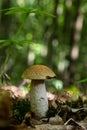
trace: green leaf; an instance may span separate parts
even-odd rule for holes
[[[87,82],[87,78],[83,79],[76,82],[81,83]]]
[[[30,8],[20,7],[12,7],[14,8],[9,8],[7,12],[6,13],[7,15],[12,14],[19,13],[17,12],[24,13],[30,13],[37,12],[37,9]]]
[[[54,17],[56,16],[48,12],[39,10],[38,12],[41,16],[43,14],[49,16]]]
[[[12,40],[0,40],[0,44],[1,42],[0,47],[1,48],[2,48],[6,46],[9,46],[12,42]]]
[[[18,12],[23,13],[34,13],[42,15],[43,13],[43,15],[47,15],[52,17],[56,17],[54,15],[48,12],[40,10],[40,9],[29,8],[25,7],[13,7],[11,8],[0,10],[0,12],[5,11],[7,12],[4,14],[8,15],[18,13]]]
[[[9,40],[0,40],[0,43],[7,42],[9,42]]]
[[[7,12],[5,14],[9,15],[10,14],[14,14],[19,12],[22,13],[34,13],[42,15],[42,14],[47,15],[52,17],[56,17],[55,16],[48,12],[40,10],[40,9],[29,8],[23,7],[12,7],[14,8],[9,8]]]

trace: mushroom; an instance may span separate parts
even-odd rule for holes
[[[51,69],[46,66],[42,65],[34,65],[25,70],[22,76],[22,77],[26,79],[30,79],[31,80],[30,91],[29,90],[30,94],[30,100],[31,108],[31,112],[35,114],[35,116],[41,118],[46,116],[46,112],[48,111],[48,101],[45,85],[45,80],[48,79],[52,78],[56,76],[55,74]]]

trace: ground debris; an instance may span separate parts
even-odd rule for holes
[[[67,126],[61,125],[57,125],[45,124],[41,124],[43,125],[38,125],[34,128],[30,127],[29,126],[27,130],[67,130],[66,127]]]
[[[71,118],[64,124],[67,125],[71,125],[72,130],[86,130],[86,128],[82,125]]]

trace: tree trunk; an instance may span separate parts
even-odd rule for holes
[[[5,39],[3,40],[7,39],[5,40],[9,39],[9,30],[11,18],[10,17],[12,16],[4,14],[7,12],[3,9],[8,9],[10,6],[10,0],[5,0],[3,1],[2,1],[1,5],[1,9],[5,11],[3,11],[1,12],[0,21],[0,39]],[[0,48],[0,69],[2,69],[2,66],[6,58],[7,52],[7,47],[2,47],[4,48]],[[0,44],[4,44],[2,43],[0,43]]]
[[[76,63],[79,56],[79,42],[81,34],[82,25],[83,21],[83,17],[81,11],[81,7],[80,9],[81,5],[81,0],[74,0],[72,4],[73,4],[73,6],[75,9],[73,16],[72,23],[71,34],[70,32],[71,36],[70,34],[70,39],[69,43],[70,49],[69,55],[67,56],[69,61],[69,66],[67,71],[68,71],[67,75],[68,79],[68,82],[70,85],[74,83],[74,80],[77,68]]]
[[[54,0],[54,8],[53,15],[56,17],[53,17],[53,21],[51,26],[52,28],[51,29],[51,33],[49,38],[47,48],[48,48],[47,52],[48,50],[47,55],[47,60],[46,58],[47,65],[51,65],[52,68],[53,64],[52,66],[53,60],[53,58],[55,54],[55,50],[54,49],[56,42],[58,42],[58,33],[57,35],[58,31],[58,16],[57,11],[59,0]]]

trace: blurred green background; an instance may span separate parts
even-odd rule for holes
[[[35,64],[42,64],[46,65],[51,68],[56,74],[59,81],[59,82],[55,81],[57,86],[58,84],[61,87],[62,84],[66,87],[70,86],[87,77],[87,1],[85,0],[14,0],[0,0],[0,78],[2,82],[2,77],[5,79],[10,77],[10,81],[12,84],[19,85],[22,81],[21,75],[27,67],[32,65]],[[86,89],[86,82],[82,84],[84,89],[85,87]],[[80,82],[77,86],[81,86]]]

